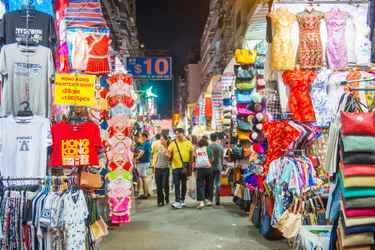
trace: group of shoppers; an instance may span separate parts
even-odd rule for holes
[[[143,187],[143,195],[140,196],[141,199],[146,199],[150,196],[147,181],[147,169],[151,165],[155,179],[157,194],[157,206],[163,206],[169,203],[169,183],[170,173],[172,173],[174,189],[175,189],[175,201],[171,204],[173,208],[180,209],[185,206],[185,200],[187,192],[187,181],[193,174],[196,179],[196,187],[198,206],[200,209],[206,206],[211,206],[214,200],[217,206],[220,204],[220,184],[221,172],[223,168],[224,150],[222,146],[218,141],[218,135],[214,132],[210,137],[204,136],[195,141],[194,145],[185,135],[184,130],[179,128],[176,132],[175,140],[170,140],[167,134],[157,135],[152,145],[148,139],[148,134],[144,133],[140,136],[138,149],[140,153],[136,154],[137,166],[137,171],[140,176],[139,187]]]

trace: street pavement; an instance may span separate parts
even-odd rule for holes
[[[231,202],[229,198],[222,202],[223,205],[216,207],[207,207],[201,210],[195,209],[196,203],[193,201],[189,201],[186,208],[179,210],[172,209],[169,205],[158,209],[155,198],[147,200],[137,201],[133,215],[131,224],[122,226],[110,231],[110,233],[100,245],[100,250],[215,250],[220,249],[227,250],[284,250],[288,249],[286,241],[270,241],[266,240],[260,235],[255,227],[249,225],[247,215]]]

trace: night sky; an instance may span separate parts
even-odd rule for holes
[[[145,44],[145,49],[157,49],[168,50],[173,59],[174,74],[174,78],[183,73],[183,68],[193,51],[199,51],[200,47],[200,40],[208,13],[209,4],[209,0],[137,0],[137,23],[140,42]],[[163,101],[159,100],[159,112],[163,114],[170,113],[171,109],[171,83],[166,81],[152,82],[155,87],[156,91],[159,95],[163,95]]]

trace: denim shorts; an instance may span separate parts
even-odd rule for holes
[[[147,177],[148,175],[148,170],[150,167],[150,163],[137,163],[136,166],[138,172],[140,177]]]

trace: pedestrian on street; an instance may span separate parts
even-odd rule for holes
[[[168,150],[169,143],[169,139],[167,135],[161,135],[160,142],[158,148],[156,157],[155,170],[155,177],[157,192],[157,205],[160,207],[166,205],[164,204],[169,204],[169,186],[170,166],[170,162]]]
[[[142,195],[137,198],[142,199],[147,199],[151,196],[149,191],[148,178],[148,171],[150,167],[151,159],[151,144],[149,140],[148,139],[148,134],[147,132],[143,132],[139,137],[137,146],[136,147],[136,166],[140,179],[139,177],[138,186],[138,192],[142,186],[143,190],[143,195]]]
[[[175,190],[175,201],[172,205],[173,208],[180,209],[185,206],[185,199],[187,191],[187,178],[188,178],[187,174],[186,167],[191,164],[192,159],[193,147],[192,143],[186,139],[184,129],[178,128],[176,131],[176,140],[169,144],[168,150],[169,154],[172,164],[172,169],[173,179]]]
[[[222,145],[218,142],[218,134],[214,133],[210,135],[211,145],[210,143],[209,148],[212,154],[212,173],[213,175],[212,180],[213,187],[212,187],[215,199],[215,203],[216,205],[220,205],[220,197],[221,177],[221,173],[223,169],[224,157],[224,149]]]
[[[212,185],[213,177],[212,162],[213,162],[211,149],[210,151],[207,137],[204,136],[199,140],[197,148],[194,151],[195,166],[197,173],[197,181],[196,179],[197,187],[197,198],[198,204],[197,209],[201,209],[205,207],[205,205],[210,206],[212,205],[213,195],[213,183]]]

